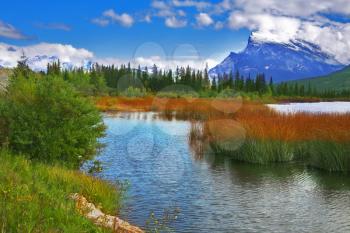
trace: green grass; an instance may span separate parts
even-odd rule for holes
[[[288,142],[265,140],[246,139],[240,146],[237,146],[237,142],[211,142],[212,147],[216,153],[229,156],[235,160],[259,164],[266,164],[280,162],[287,162],[298,161],[303,163],[308,166],[332,172],[337,172],[350,173],[350,143],[341,143],[325,141],[314,141],[292,142]]]
[[[75,232],[110,232],[97,227],[78,213],[75,208],[75,202],[69,199],[70,193],[79,193],[83,195],[90,201],[94,203],[101,208],[104,212],[115,215],[120,207],[121,195],[114,185],[104,182],[92,177],[85,175],[78,171],[69,170],[58,166],[52,166],[31,162],[23,157],[19,156],[15,156],[5,151],[0,151],[0,232]]]
[[[262,164],[266,164],[276,162],[288,162],[294,160],[295,154],[293,148],[290,144],[284,142],[278,141],[248,139],[247,138],[239,147],[236,142],[225,142],[227,143],[217,142],[213,143],[212,146],[216,152],[216,153],[228,155],[236,160],[252,163]]]
[[[318,91],[333,90],[339,91],[344,90],[349,90],[350,86],[350,66],[347,67],[340,71],[335,72],[325,76],[311,78],[288,82],[291,84],[298,83],[298,85],[304,85],[306,89],[310,83],[311,87],[316,88]]]
[[[311,142],[307,143],[304,149],[306,157],[306,161],[307,165],[325,170],[332,172],[333,171],[350,172],[350,147],[349,143],[340,143],[321,141]]]

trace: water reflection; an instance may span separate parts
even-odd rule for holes
[[[215,155],[206,142],[205,127],[201,121],[189,121],[177,120],[176,114],[138,113],[122,113],[115,115],[105,115],[105,122],[108,127],[106,137],[101,141],[107,145],[97,158],[102,161],[104,169],[98,176],[108,180],[128,180],[131,185],[125,207],[122,211],[122,216],[137,225],[144,226],[149,214],[153,212],[160,217],[164,209],[174,206],[180,210],[180,214],[176,222],[172,224],[176,232],[303,232],[350,232],[350,178],[342,175],[330,174],[307,168],[299,164],[278,164],[263,166],[236,162],[228,157]],[[82,169],[86,169],[90,163],[86,163]]]

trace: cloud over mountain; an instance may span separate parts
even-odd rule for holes
[[[176,0],[167,1],[156,0],[152,2],[152,8],[157,10],[158,17],[165,17],[166,26],[175,28],[190,25],[194,25],[199,28],[211,26],[218,30],[226,28],[237,30],[242,28],[246,28],[252,31],[254,39],[268,42],[287,43],[292,40],[305,40],[320,46],[322,50],[334,56],[340,62],[346,64],[350,64],[350,20],[348,16],[350,15],[350,7],[349,0],[311,0],[307,1],[301,0],[292,0],[288,1],[274,0],[223,0],[215,3],[208,1]],[[186,18],[178,19],[177,8],[186,13]],[[345,16],[348,20],[339,21],[334,19],[333,15],[340,15]],[[196,22],[194,23],[183,23],[192,21]],[[190,8],[194,9],[194,12],[189,10]],[[194,17],[192,20],[188,17]]]
[[[27,46],[15,46],[4,43],[0,43],[0,67],[7,67],[11,68],[16,66],[18,61],[22,55],[24,53],[28,59],[29,66],[34,70],[39,71],[46,70],[47,64],[59,59],[65,68],[81,67],[88,68],[94,63],[97,63],[107,65],[114,65],[118,66],[122,64],[126,64],[130,62],[133,67],[137,67],[139,65],[143,67],[151,67],[155,64],[162,69],[167,69],[171,68],[174,69],[178,66],[188,66],[195,67],[198,69],[203,69],[207,66],[212,67],[218,63],[218,61],[211,59],[205,59],[198,56],[192,57],[182,56],[176,56],[168,58],[154,55],[152,56],[145,56],[139,55],[129,59],[124,59],[116,57],[97,57],[89,50],[82,48],[76,48],[71,45],[65,44],[57,44],[43,43]]]
[[[23,53],[30,59],[30,65],[32,69],[37,70],[42,70],[46,69],[47,63],[51,62],[60,58],[61,62],[68,63],[74,66],[82,66],[86,60],[90,60],[94,57],[93,53],[85,49],[81,49],[75,48],[71,45],[57,44],[42,43],[34,45],[26,46],[17,46],[9,45],[4,43],[0,43],[0,65],[6,67],[12,67],[16,66],[17,62],[20,58]]]

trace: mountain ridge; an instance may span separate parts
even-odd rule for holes
[[[210,77],[217,77],[224,74],[227,74],[238,71],[244,76],[253,75],[260,73],[265,73],[266,77],[272,76],[274,81],[279,82],[292,80],[311,77],[325,75],[341,69],[345,66],[339,62],[330,55],[321,50],[319,46],[303,40],[293,40],[288,43],[280,43],[265,41],[254,40],[250,35],[246,48],[242,51],[238,53],[231,52],[221,63],[209,70]]]
[[[324,76],[315,77],[297,80],[290,81],[287,83],[292,84],[298,83],[298,85],[303,85],[306,87],[309,85],[314,88],[315,88],[320,91],[333,90],[337,91],[348,90],[350,89],[350,65],[340,70]]]

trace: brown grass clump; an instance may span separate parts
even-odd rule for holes
[[[235,99],[216,99],[194,98],[158,98],[154,97],[136,98],[114,97],[102,97],[95,100],[96,104],[99,109],[103,111],[156,111],[168,114],[168,117],[175,116],[182,119],[218,120],[225,119],[238,121],[245,128],[247,137],[266,140],[265,139],[289,141],[322,140],[340,142],[350,142],[350,114],[309,114],[305,113],[289,114],[280,114],[270,109],[266,106],[258,102],[242,101]],[[214,130],[215,127],[223,128],[226,135],[230,130],[224,125],[220,124],[216,126],[211,124],[212,131],[219,132],[222,130]]]

